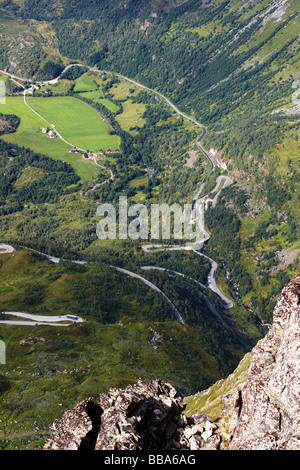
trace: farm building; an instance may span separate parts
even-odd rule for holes
[[[83,158],[88,159],[89,157],[90,156],[86,153],[84,153],[83,156]]]
[[[50,129],[49,133],[48,133],[50,138],[56,138],[56,134],[51,130]]]
[[[31,95],[34,91],[39,90],[39,86],[32,86],[28,91]]]
[[[46,134],[48,130],[47,128],[43,128],[42,131],[43,134]]]

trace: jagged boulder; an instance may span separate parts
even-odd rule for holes
[[[44,448],[46,450],[78,450],[82,447],[88,448],[92,447],[97,437],[97,429],[99,429],[100,415],[100,407],[94,404],[90,397],[81,402],[72,410],[65,412],[62,419],[53,421],[52,428],[53,431],[51,438],[45,443]]]
[[[222,448],[233,450],[261,450],[300,449],[300,428],[299,424],[300,416],[300,276],[298,275],[289,283],[284,288],[278,299],[273,316],[273,323],[265,337],[243,358],[235,371],[228,377],[219,381],[207,389],[193,396],[187,398],[187,407],[185,411],[188,416],[196,412],[205,413],[209,416],[210,420],[218,422],[218,432],[222,439]]]
[[[156,380],[146,383],[139,381],[134,385],[130,385],[123,390],[117,388],[111,389],[107,395],[101,393],[98,405],[92,402],[89,398],[81,402],[71,411],[67,411],[60,420],[56,420],[52,425],[53,433],[44,446],[44,450],[83,450],[87,449],[104,450],[168,450],[189,449],[193,450],[218,448],[221,441],[220,437],[215,433],[217,426],[209,421],[206,415],[197,414],[188,418],[181,413],[185,407],[185,400],[170,384]]]

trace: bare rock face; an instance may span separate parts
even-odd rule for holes
[[[92,448],[97,437],[97,430],[99,429],[100,417],[100,407],[96,405],[88,398],[76,405],[76,406],[73,410],[65,412],[61,420],[55,420],[52,426],[53,433],[50,440],[45,443],[44,448],[46,450],[78,450],[83,446],[87,449]]]
[[[203,409],[189,417],[183,413],[186,407],[185,399],[169,384],[157,380],[146,383],[139,381],[134,385],[130,385],[123,390],[111,389],[107,395],[101,394],[98,404],[94,403],[88,398],[66,413],[52,424],[53,433],[43,448],[47,450],[91,450],[223,450],[300,450],[300,274],[284,288],[274,311],[273,323],[267,335],[252,351],[250,365],[243,373],[243,378],[238,387],[232,383],[224,396],[220,390],[219,400],[223,401],[223,410],[211,421],[207,414],[202,413]],[[200,393],[208,395],[206,401],[210,401],[209,389]],[[212,386],[214,399],[216,400],[216,386]],[[224,431],[222,422],[227,423]]]
[[[274,310],[273,323],[266,337],[253,349],[251,362],[244,387],[241,391],[235,427],[229,449],[236,450],[278,450],[282,449],[291,450],[300,450],[300,276],[296,276],[283,290]]]
[[[123,390],[117,389],[111,389],[107,395],[101,393],[99,404],[95,404],[89,399],[82,401],[71,411],[67,411],[60,420],[55,420],[52,426],[53,432],[50,438],[44,445],[44,450],[160,450],[184,450],[217,449],[221,441],[220,437],[215,433],[217,426],[209,421],[206,415],[197,414],[189,418],[181,414],[185,407],[185,402],[182,396],[169,384],[158,380],[145,383],[138,381],[134,386],[130,385]]]

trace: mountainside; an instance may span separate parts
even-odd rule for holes
[[[220,432],[229,449],[236,450],[266,450],[299,449],[299,421],[300,417],[299,386],[299,374],[300,276],[296,276],[283,290],[274,309],[273,323],[265,338],[258,342],[257,346],[242,360],[237,370],[224,381],[217,382],[213,387],[195,396],[188,398],[187,415],[197,412],[207,413],[211,419],[218,422]]]
[[[76,450],[80,449],[111,450],[155,450],[160,449],[221,450],[300,450],[299,419],[300,421],[299,378],[300,279],[299,275],[289,283],[283,290],[274,311],[274,321],[268,333],[242,362],[251,362],[245,371],[242,363],[231,376],[198,395],[192,408],[190,404],[192,397],[187,398],[187,409],[182,413],[186,406],[183,398],[171,385],[155,381],[147,384],[139,382],[123,391],[119,389],[111,389],[107,395],[101,394],[99,403],[95,403],[88,399],[78,404],[74,410],[66,412],[61,419],[54,422],[52,427],[53,431],[43,448],[47,450]],[[219,400],[223,406],[217,412],[214,408]]]
[[[208,212],[206,222],[209,229],[219,224],[226,225],[230,207],[234,212],[239,224],[234,235],[234,243],[228,242],[232,235],[220,236],[220,229],[214,230],[208,250],[221,261],[225,258],[232,279],[239,287],[243,301],[268,322],[271,318],[274,305],[281,288],[299,270],[299,103],[297,88],[299,73],[299,10],[297,0],[283,0],[247,2],[241,0],[206,2],[195,0],[184,2],[170,1],[82,2],[80,0],[53,2],[50,10],[46,1],[35,2],[6,0],[0,4],[5,13],[1,22],[3,50],[0,67],[23,77],[52,78],[68,63],[75,60],[88,65],[122,74],[163,93],[185,112],[204,124],[208,130],[203,144],[216,164],[232,177],[234,183],[223,192],[220,207],[213,213]],[[153,138],[148,141],[149,129],[141,129],[130,144],[147,164],[156,168],[157,160],[152,156],[156,149],[161,152],[164,164],[169,157],[168,152],[176,137],[168,134],[158,142]],[[171,182],[171,178],[158,189],[163,193]],[[186,180],[177,182],[184,188]],[[168,196],[175,190],[171,186]]]
[[[181,408],[183,396],[188,396],[185,415],[163,412],[159,445],[202,447],[208,433],[207,447],[253,447],[249,431],[266,447],[279,448],[292,447],[297,440],[285,429],[295,427],[291,409],[285,402],[288,385],[280,391],[279,379],[296,381],[284,367],[285,360],[298,372],[286,344],[298,329],[294,314],[285,313],[281,292],[284,285],[292,306],[300,269],[300,182],[299,95],[300,89],[299,0],[52,0],[0,0],[0,339],[6,347],[6,360],[0,375],[0,447],[7,449],[41,448],[50,423],[80,402],[79,417],[93,431],[100,425],[98,416],[92,421],[85,409],[99,410],[98,395],[108,410],[109,427],[117,411],[110,402],[125,386],[133,401],[137,399],[147,420],[158,402],[175,394]],[[204,208],[204,219],[191,217],[202,230],[200,248],[188,245],[186,230],[179,240],[174,233],[152,232],[152,209],[157,203],[172,210],[174,203],[183,208],[186,203]],[[39,318],[69,315],[76,321],[55,326],[42,322],[17,324],[19,312]],[[111,238],[99,237],[103,207],[110,208],[116,219]],[[129,209],[127,222],[136,237],[123,237],[121,197]],[[168,439],[174,425],[187,429],[184,438]],[[160,223],[175,228],[175,216],[161,213]],[[139,415],[124,424],[136,432]],[[255,394],[263,396],[260,407],[250,405]],[[261,420],[272,425],[271,435],[257,423]],[[265,341],[259,343],[271,326],[275,304],[274,323]],[[143,407],[143,395],[150,399],[150,409]],[[281,337],[278,325],[285,324]],[[142,207],[143,219],[136,217]]]

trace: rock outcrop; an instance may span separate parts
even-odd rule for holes
[[[202,403],[191,416],[186,411],[186,400],[169,384],[158,380],[147,383],[138,382],[134,385],[130,385],[123,390],[111,389],[107,395],[101,394],[98,404],[87,398],[52,424],[53,433],[44,445],[44,449],[51,450],[60,449],[64,450],[83,449],[108,450],[213,450],[221,449],[240,450],[285,450],[300,449],[300,276],[298,276],[284,288],[274,311],[273,323],[266,337],[259,342],[237,369],[237,378],[234,374],[199,394],[195,403]],[[211,412],[211,404],[218,403],[218,414]],[[246,370],[243,365],[250,362]],[[215,395],[219,388],[220,397]],[[213,398],[209,395],[213,389]]]
[[[107,395],[101,394],[99,403],[95,404],[88,398],[80,403],[71,411],[67,411],[60,420],[55,420],[52,426],[53,433],[44,446],[45,450],[179,450],[217,449],[221,441],[220,436],[216,435],[217,425],[209,421],[207,415],[197,414],[188,418],[182,413],[185,407],[185,400],[170,384],[156,380],[148,383],[138,381],[134,386],[130,385],[123,390],[117,389],[111,389]]]
[[[221,380],[209,388],[191,397],[187,397],[187,407],[185,413],[191,415],[197,412],[206,413],[212,422],[217,421],[223,449],[238,450],[265,450],[300,449],[300,288],[300,276],[296,276],[283,290],[277,302],[273,316],[273,323],[265,337],[242,360],[237,368],[228,378]]]
[[[266,337],[257,344],[252,353],[252,357],[245,384],[240,393],[240,398],[236,413],[236,423],[229,449],[254,450],[300,449],[300,276],[297,276],[284,288],[275,308],[273,316],[273,323]]]

